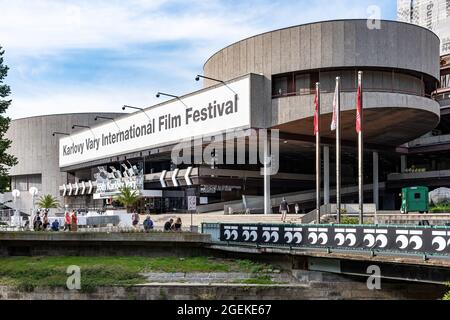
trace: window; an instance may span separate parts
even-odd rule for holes
[[[15,176],[11,178],[11,187],[20,191],[28,191],[31,187],[35,187],[39,190],[41,190],[42,186],[42,176],[40,175],[29,175],[27,176]]]
[[[286,95],[288,92],[288,78],[287,76],[283,76],[281,77],[277,77],[273,79],[273,88],[272,92],[273,96],[277,96]]]
[[[297,74],[295,78],[295,90],[296,94],[310,94],[312,88],[311,83],[310,74]]]

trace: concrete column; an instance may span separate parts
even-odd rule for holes
[[[329,204],[330,202],[330,171],[329,146],[324,146],[323,149],[324,172],[323,174],[324,192],[324,204]]]
[[[270,140],[269,142],[270,137],[267,137],[264,142],[264,167],[263,171],[264,175],[264,214],[270,214],[272,213],[271,204],[271,187],[270,189],[271,172],[270,145]]]
[[[377,210],[379,209],[379,172],[378,168],[379,162],[379,157],[378,152],[374,151],[373,154],[373,201],[375,205]]]
[[[407,163],[407,159],[406,155],[401,155],[401,163],[400,170],[401,172],[399,173],[404,173],[406,169]]]

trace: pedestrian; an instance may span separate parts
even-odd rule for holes
[[[181,231],[182,223],[182,221],[180,217],[178,217],[176,221],[172,226],[172,230],[177,232]]]
[[[43,222],[43,230],[46,231],[49,225],[48,212],[49,211],[44,211]]]
[[[34,229],[34,231],[40,231],[42,226],[42,222],[41,219],[40,214],[38,211],[35,218],[35,221],[33,225]]]
[[[69,211],[68,210],[65,212],[64,221],[64,231],[70,231],[71,219]]]
[[[147,215],[147,216],[143,223],[144,228],[145,232],[148,232],[153,229],[154,225],[153,221],[151,219],[150,215]]]
[[[296,202],[294,209],[295,209],[295,213],[298,214],[299,214],[300,210],[299,204],[297,203]]]
[[[164,226],[164,231],[171,231],[172,229],[173,219],[171,219],[165,223]]]
[[[281,202],[280,205],[279,209],[281,213],[281,220],[282,222],[286,222],[286,217],[289,210],[289,206],[288,203],[284,197],[283,197]]]
[[[139,223],[139,215],[135,210],[132,214],[132,224],[134,228],[137,228]]]
[[[78,227],[77,223],[78,223],[77,215],[75,211],[73,211],[71,217],[70,231],[75,232],[77,232]]]

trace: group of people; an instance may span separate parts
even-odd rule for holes
[[[143,222],[144,231],[147,232],[148,232],[154,229],[154,223],[149,214],[146,218]],[[139,226],[140,215],[135,211],[134,211],[131,216],[132,222],[133,227],[137,229]]]
[[[32,227],[34,231],[43,231],[47,230],[49,225],[48,210],[46,209],[42,212],[39,210],[37,210],[35,215],[34,215],[32,223]],[[41,218],[41,214],[43,214],[42,216]]]
[[[286,222],[287,213],[289,213],[290,209],[289,210],[289,205],[285,198],[283,197],[279,207],[279,210],[281,214],[281,220],[283,223]],[[300,213],[300,207],[298,203],[296,203],[294,207],[295,213],[298,214]]]
[[[168,232],[171,231],[180,232],[181,230],[182,225],[182,221],[180,217],[179,216],[175,222],[173,221],[175,220],[171,219],[164,224],[164,231]]]
[[[44,210],[37,210],[33,218],[32,223],[32,229],[35,231],[45,231],[50,230],[56,232],[60,230],[60,223],[58,219],[54,219],[51,224],[48,215],[49,211],[46,209]],[[73,210],[72,212],[66,211],[64,217],[64,231],[72,231],[76,232],[78,228],[77,223],[78,225],[77,213]],[[29,223],[26,224],[29,225]]]
[[[164,225],[164,231],[181,231],[182,226],[182,222],[181,218],[178,217],[175,221],[172,219],[168,220]],[[142,224],[145,232],[148,232],[154,229],[154,223],[149,214],[146,218]],[[131,216],[132,222],[133,227],[137,229],[139,228],[140,215],[136,212],[133,212]]]
[[[78,221],[77,212],[74,210],[72,210],[72,212],[66,211],[64,217],[64,231],[78,232]],[[57,231],[59,230],[59,226],[58,225],[58,229],[53,231]]]

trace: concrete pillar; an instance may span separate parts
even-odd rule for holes
[[[373,154],[373,201],[375,205],[377,210],[379,209],[379,172],[378,168],[379,162],[379,157],[378,152],[374,151]]]
[[[330,167],[329,150],[329,146],[324,146],[323,149],[324,172],[323,174],[324,192],[324,204],[329,204],[330,202]]]
[[[401,163],[400,170],[401,172],[399,173],[404,173],[406,170],[407,163],[407,159],[406,155],[401,155]]]
[[[270,138],[268,137],[264,142],[264,167],[263,171],[264,175],[264,214],[270,214],[272,213],[271,202],[271,190],[270,186],[271,174],[271,170],[270,147]]]

